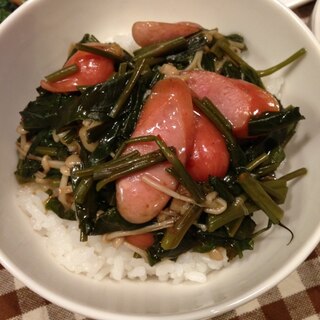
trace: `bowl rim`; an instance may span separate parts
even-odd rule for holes
[[[310,254],[320,242],[320,224],[317,230],[308,240],[305,244],[302,250],[298,251],[296,255],[289,259],[287,264],[278,269],[273,275],[272,278],[268,278],[264,281],[255,286],[249,291],[244,294],[225,303],[216,306],[206,307],[202,309],[191,312],[172,315],[152,315],[152,319],[191,320],[197,318],[211,317],[219,315],[236,308],[254,299],[275,286],[297,268]],[[18,268],[0,248],[0,262],[11,274],[22,282],[26,286],[36,293],[53,303],[63,308],[65,308],[75,313],[99,319],[104,319],[108,318],[118,320],[130,319],[134,320],[143,319],[150,319],[150,315],[142,315],[122,314],[101,310],[83,305],[60,296],[50,291],[42,284],[38,283],[27,275],[23,270]],[[0,37],[21,16],[28,10],[30,10],[39,3],[44,2],[49,0],[28,0],[5,20],[0,27]],[[298,16],[284,5],[276,0],[272,0],[274,4],[282,8],[303,30],[320,52],[320,45],[312,32]],[[316,5],[320,8],[319,0]]]
[[[320,1],[316,1],[313,10],[311,17],[311,29],[318,41],[320,41]]]

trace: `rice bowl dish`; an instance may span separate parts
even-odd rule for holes
[[[261,71],[254,70],[240,57],[247,48],[242,36],[235,34],[226,37],[216,28],[211,30],[190,22],[171,23],[139,21],[132,25],[133,40],[141,47],[133,51],[133,55],[116,42],[103,43],[87,33],[80,42],[73,45],[63,68],[48,75],[40,82],[39,95],[22,110],[17,142],[18,161],[15,176],[22,187],[19,195],[21,208],[30,216],[35,230],[48,239],[47,247],[56,260],[70,271],[98,279],[109,277],[115,281],[124,278],[145,280],[153,276],[162,281],[173,280],[174,284],[187,280],[204,283],[211,270],[219,269],[237,256],[242,257],[245,250],[253,250],[256,235],[267,232],[274,224],[285,228],[281,221],[284,213],[279,204],[284,204],[288,190],[288,181],[306,174],[307,168],[301,168],[279,178],[276,172],[285,158],[284,148],[294,134],[300,120],[305,120],[298,107],[283,107],[280,102],[280,87],[274,92],[269,92],[261,78],[279,70],[278,66]],[[278,65],[282,68],[302,58],[306,51],[302,48]],[[262,210],[266,215],[267,227],[257,225],[257,213]],[[78,242],[74,236],[77,229],[79,234]]]
[[[3,141],[3,147],[10,151],[4,157],[9,169],[1,170],[2,180],[9,183],[1,189],[14,190],[7,202],[3,193],[1,201],[6,204],[1,214],[6,230],[1,230],[1,262],[21,280],[46,298],[68,309],[96,318],[128,318],[159,317],[192,319],[211,316],[229,310],[263,292],[279,281],[303,260],[318,242],[319,224],[313,215],[313,208],[318,201],[312,187],[319,175],[312,160],[307,155],[313,147],[318,134],[316,127],[317,112],[313,109],[316,98],[315,85],[310,83],[303,88],[308,92],[302,97],[296,88],[305,69],[313,80],[316,76],[310,63],[318,63],[319,49],[311,35],[285,8],[274,2],[250,5],[253,11],[258,9],[260,5],[268,12],[280,17],[274,28],[288,24],[299,35],[285,46],[275,39],[273,45],[282,48],[277,55],[270,46],[262,50],[262,43],[269,39],[267,35],[254,32],[249,24],[244,24],[226,9],[239,5],[235,2],[224,8],[218,0],[212,5],[222,11],[228,18],[226,22],[216,17],[215,25],[227,32],[239,31],[248,41],[248,61],[260,70],[281,61],[300,48],[305,47],[308,55],[292,66],[280,72],[281,96],[285,104],[298,104],[309,125],[302,123],[288,150],[288,162],[280,170],[281,176],[300,167],[308,167],[308,174],[290,187],[283,223],[295,234],[289,246],[290,234],[280,228],[271,228],[256,241],[254,251],[244,253],[244,257],[228,263],[226,253],[222,250],[222,259],[212,259],[194,252],[188,252],[177,258],[176,262],[165,260],[152,266],[144,263],[143,259],[132,258],[132,249],[122,246],[121,257],[114,258],[119,252],[119,247],[101,244],[101,236],[88,237],[88,242],[79,242],[79,231],[77,221],[63,221],[51,212],[44,213],[44,207],[48,194],[42,191],[35,192],[27,188],[18,189],[13,177],[15,153],[11,144],[17,138],[13,128],[19,121],[18,112],[25,103],[35,98],[34,90],[43,76],[58,68],[66,46],[86,32],[96,34],[99,39],[111,39],[115,33],[115,29],[109,32],[102,28],[103,22],[97,18],[94,25],[87,24],[80,30],[69,25],[63,27],[68,29],[67,39],[57,40],[56,49],[46,62],[36,56],[40,63],[32,72],[24,70],[33,80],[26,86],[18,78],[17,85],[21,90],[21,96],[10,103],[13,90],[7,90],[4,102],[12,107],[11,121],[2,128],[3,135],[10,128],[12,141]],[[150,19],[165,21],[189,20],[211,26],[211,18],[191,9],[191,2],[184,5],[189,9],[175,18],[159,10],[159,17],[147,11]],[[21,19],[24,11],[27,17],[40,10],[51,10],[50,2],[31,0],[21,12]],[[145,14],[140,13],[129,21],[120,23],[118,39],[123,39],[134,21],[146,19]],[[301,193],[309,199],[305,209],[306,221],[297,214],[302,211],[302,205],[296,195]],[[15,26],[9,19],[1,31],[0,40]],[[7,240],[11,231],[19,235],[16,242],[9,244]],[[273,275],[263,267],[267,260],[271,263],[270,267],[278,270]],[[98,12],[80,1],[79,6],[85,6],[88,16]],[[115,294],[106,301],[103,297],[110,289]],[[257,219],[257,226],[265,226],[266,221]],[[32,257],[24,250],[25,246],[35,253]],[[243,279],[235,289],[232,284],[237,279]],[[20,46],[24,39],[18,37],[15,46]],[[97,8],[102,8],[107,4],[97,1]],[[9,210],[14,213],[11,219],[4,213]],[[11,20],[20,18],[18,11]],[[303,220],[304,228],[296,228]],[[12,81],[15,75],[11,74],[7,80]],[[303,152],[296,154],[297,145]],[[49,274],[56,274],[55,279],[50,279]],[[26,68],[23,58],[20,67]],[[131,301],[134,292],[140,293]],[[16,268],[23,262],[24,268]],[[67,285],[61,290],[62,282]],[[55,260],[65,268],[55,264]],[[247,11],[248,18],[253,14]],[[109,28],[111,22],[105,22]],[[3,81],[3,88],[8,88]],[[255,278],[249,277],[254,272]],[[172,299],[178,301],[174,305]],[[58,28],[55,32],[64,30]],[[46,42],[40,44],[46,47]],[[12,256],[13,251],[18,252]]]
[[[248,50],[241,34],[224,35],[216,28],[209,30],[194,22],[169,23],[153,21],[137,21],[132,26],[132,37],[140,47],[131,53],[116,42],[102,43],[93,35],[85,34],[81,41],[73,45],[63,68],[46,76],[37,89],[39,95],[20,112],[21,120],[17,130],[19,134],[16,144],[19,158],[15,175],[21,185],[29,185],[30,191],[20,205],[32,218],[34,227],[48,238],[48,248],[62,265],[77,273],[108,275],[116,281],[126,277],[144,280],[153,275],[163,282],[172,277],[174,283],[189,280],[205,282],[207,270],[218,268],[238,256],[242,257],[245,250],[253,250],[256,237],[278,224],[294,235],[282,222],[284,212],[280,205],[285,202],[288,191],[288,182],[307,174],[307,168],[301,168],[279,178],[277,171],[286,158],[284,149],[295,134],[299,122],[305,119],[298,107],[282,105],[278,93],[270,93],[261,78],[271,75],[304,56],[307,52],[302,48],[277,65],[258,72],[242,59],[242,52]],[[52,218],[49,213],[56,213],[60,223],[43,230],[33,211],[43,211],[43,227]],[[59,219],[78,223],[80,247],[75,246],[76,240],[62,234],[73,234],[74,225],[68,227]],[[267,227],[257,227],[256,214],[264,211]],[[27,199],[39,197],[39,205],[30,208]],[[130,260],[122,259],[130,254],[123,249],[132,249]],[[100,249],[90,241],[92,237],[100,243]],[[132,264],[141,268],[130,270]],[[195,262],[189,265],[187,256]],[[82,262],[77,266],[78,255]]]

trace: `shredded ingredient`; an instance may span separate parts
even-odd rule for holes
[[[57,134],[55,130],[53,130],[52,133],[53,140],[57,143],[59,142],[66,146],[71,153],[75,153],[79,154],[81,150],[80,144],[77,141],[73,140],[72,142],[68,143],[66,140],[66,138],[70,132],[69,130],[67,131],[62,132],[58,134]]]
[[[70,169],[71,169],[76,165],[78,165],[82,163],[81,159],[80,158],[77,154],[72,154],[74,155],[70,155],[65,161],[65,165]]]
[[[51,159],[48,155],[44,155],[46,156],[43,156],[41,160],[41,164],[43,168],[44,172],[44,174],[47,174],[48,173],[50,169],[50,165],[49,162]]]
[[[99,121],[98,121],[87,119],[88,120],[83,120],[82,125],[82,126],[79,131],[79,137],[83,145],[89,152],[93,152],[96,148],[98,146],[99,142],[95,142],[91,143],[88,142],[88,130],[89,130],[101,124],[103,122]]]
[[[200,50],[196,52],[192,61],[187,68],[184,69],[187,70],[195,70],[193,69],[203,70],[201,63],[203,55],[203,51],[201,50]]]
[[[135,230],[127,231],[117,231],[107,234],[104,235],[103,238],[104,241],[110,241],[116,238],[124,237],[132,235],[135,235],[142,234],[159,230],[171,227],[174,223],[174,219],[169,219],[171,220],[166,220],[162,222],[160,222],[141,228]]]
[[[157,217],[157,221],[160,222],[167,221],[165,220],[171,219],[175,220],[181,215],[176,211],[174,211],[169,208],[165,208],[167,209],[161,210],[161,211]]]
[[[218,261],[220,261],[224,259],[225,249],[222,247],[218,247],[214,249],[209,252],[208,251],[208,256],[212,259]]]
[[[223,199],[216,196],[219,195],[215,192],[210,193],[206,196],[206,200],[204,204],[200,204],[196,203],[193,199],[182,195],[160,184],[153,179],[150,178],[145,175],[142,177],[142,181],[143,181],[154,188],[166,194],[175,199],[191,204],[195,204],[201,207],[205,207],[204,212],[211,214],[215,214],[217,215],[222,213],[226,210],[227,206],[227,202]],[[182,204],[178,204],[177,206],[181,211]],[[171,209],[175,211],[174,208],[170,207]],[[183,210],[186,211],[187,207]],[[176,204],[174,201],[173,199],[173,203]]]
[[[98,142],[93,143],[89,143],[88,140],[88,130],[89,128],[85,126],[82,126],[79,131],[79,137],[81,141],[84,148],[90,152],[93,152],[96,148],[98,146]]]
[[[112,243],[113,247],[118,248],[123,244],[125,240],[124,239],[123,237],[118,237],[120,238],[116,238],[112,240]]]
[[[153,178],[151,179],[145,175],[142,177],[142,181],[146,183],[159,191],[160,191],[168,195],[173,198],[181,200],[188,203],[195,204],[195,201],[191,198],[181,195],[178,193],[162,185],[155,181],[155,179]]]
[[[163,64],[160,68],[159,66],[159,71],[167,77],[178,76],[179,76],[180,72],[175,66],[169,63],[165,64]]]
[[[28,131],[24,129],[22,125],[21,124],[17,127],[16,131],[20,136],[20,142],[17,142],[17,148],[19,156],[20,159],[24,159],[26,156],[28,152],[31,145],[31,144],[32,143],[27,141],[27,137]]]
[[[147,253],[143,250],[133,245],[126,241],[124,241],[123,244],[125,246],[136,253],[140,256],[146,261],[148,261]]]
[[[170,209],[173,211],[178,213],[182,215],[187,211],[190,206],[190,203],[185,202],[181,200],[173,198],[170,205]]]
[[[204,209],[205,212],[210,214],[214,214],[217,215],[222,213],[226,210],[227,206],[227,202],[223,199],[219,197],[218,196],[217,192],[210,192],[206,197],[205,206],[206,204],[206,209]]]
[[[39,171],[35,173],[35,181],[37,184],[46,185],[48,181],[45,179],[46,175],[45,173]]]

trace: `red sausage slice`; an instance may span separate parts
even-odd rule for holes
[[[179,158],[184,165],[187,159],[190,155],[193,146],[194,130],[193,108],[190,90],[182,80],[177,78],[169,78],[160,81],[156,84],[144,107],[136,128],[132,136],[135,137],[147,135],[160,135],[168,146],[174,146],[178,153]],[[117,181],[116,186],[117,207],[121,215],[128,221],[135,223],[144,223],[156,217],[169,200],[169,196],[153,188],[141,180],[144,175],[151,176],[156,179],[159,183],[173,190],[177,188],[177,181],[164,170],[171,165],[165,162]],[[126,151],[139,150],[141,154],[146,154],[159,148],[153,141],[148,143],[140,143],[129,146]]]
[[[152,246],[154,242],[154,237],[152,233],[146,233],[142,234],[127,236],[125,238],[126,241],[135,246],[143,250],[145,250]]]
[[[190,22],[165,23],[165,22],[141,21],[135,23],[132,27],[132,34],[134,39],[136,43],[142,47],[161,42],[173,39],[182,36],[187,36],[192,34],[202,29],[200,25]]]
[[[278,102],[271,94],[255,85],[245,81],[236,79],[231,79],[215,73],[207,71],[189,71],[181,73],[186,79],[186,83],[198,98],[208,97],[213,103],[233,125],[235,135],[239,138],[246,138],[248,135],[248,122],[251,116],[260,114],[267,111],[279,111],[280,106]]]
[[[223,137],[219,131],[204,115],[196,111],[194,112],[195,122],[195,131],[193,152],[187,162],[186,167],[187,170],[194,180],[199,181],[206,181],[210,175],[211,176],[224,177],[228,171],[230,157]]]
[[[49,82],[45,80],[41,80],[41,86],[45,89],[51,92],[67,92],[78,91],[77,86],[89,86],[104,82],[109,78],[114,71],[114,65],[112,60],[98,55],[82,51],[78,51],[73,55],[71,56],[69,60],[65,63],[65,67],[75,64],[78,66],[79,71],[61,80],[54,82]]]

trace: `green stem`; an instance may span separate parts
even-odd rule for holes
[[[252,236],[252,238],[256,238],[257,237],[263,233],[269,230],[272,226],[273,225],[271,221],[269,220],[268,219],[268,223],[266,227],[261,229],[261,230],[255,232]]]
[[[133,151],[116,159],[113,159],[107,162],[93,166],[83,169],[75,171],[73,174],[75,177],[79,177],[83,178],[85,177],[89,177],[93,175],[95,171],[97,171],[101,169],[111,167],[123,162],[126,162],[131,159],[137,157],[141,154],[136,150]]]
[[[228,224],[226,226],[228,233],[228,234],[230,237],[234,237],[239,229],[243,221],[244,217],[244,216],[241,217],[236,219],[232,221]]]
[[[145,168],[145,164],[146,166],[150,162],[150,166],[156,163],[162,162],[166,159],[163,154],[160,150],[157,150],[137,157],[131,158],[126,161],[117,162],[110,166],[105,166],[94,170],[93,175],[93,180],[99,180],[107,178],[124,171],[131,173],[130,169],[134,170],[140,168]]]
[[[155,142],[156,138],[155,136],[140,136],[138,137],[131,138],[127,140],[126,140],[122,143],[118,149],[115,154],[114,159],[115,160],[121,157],[123,152],[127,145],[136,143],[145,142]]]
[[[108,51],[103,50],[95,47],[80,43],[76,43],[78,44],[75,44],[75,48],[78,50],[87,52],[95,54],[112,60],[119,63],[124,62],[125,60],[123,57],[116,55]]]
[[[195,205],[191,205],[187,211],[182,215],[179,218],[175,223],[173,227],[167,228],[166,232],[161,241],[161,247],[165,250],[170,250],[176,248],[180,243],[184,236],[191,226],[199,217],[203,209]]]
[[[246,169],[251,172],[252,171],[260,165],[269,159],[269,154],[263,153],[255,159],[249,163],[247,164]]]
[[[175,173],[178,177],[181,182],[187,189],[191,194],[196,202],[199,203],[203,202],[205,200],[205,196],[203,191],[201,187],[193,180],[186,170],[181,162],[173,151],[166,144],[159,136],[149,135],[151,136],[142,136],[130,139],[125,141],[119,148],[116,153],[115,158],[119,157],[123,151],[126,145],[134,143],[147,142],[156,142],[162,152],[166,158],[172,165]]]
[[[266,213],[270,220],[275,224],[279,224],[283,216],[283,210],[277,205],[263,188],[259,182],[253,177],[252,177],[250,173],[244,172],[239,175],[238,181],[241,186],[246,193],[257,206]]]
[[[247,198],[246,194],[242,194],[234,200],[232,204],[227,207],[227,208],[222,214],[218,215],[209,215],[208,218],[208,224],[207,222],[208,230],[209,232],[213,232],[221,227],[246,215],[251,213],[251,210],[246,206],[245,202]]]
[[[134,58],[135,60],[143,58],[156,57],[158,57],[181,50],[186,49],[187,45],[187,40],[183,37],[178,37],[178,38],[160,43],[155,44],[141,48],[135,51],[134,54]]]
[[[51,157],[53,157],[57,156],[58,152],[58,148],[54,147],[37,146],[34,151],[37,154],[43,155],[47,155]]]
[[[230,48],[228,41],[225,40],[227,39],[221,38],[223,39],[219,39],[216,43],[216,45],[228,55],[231,60],[233,60],[250,79],[250,83],[252,81],[257,85],[264,89],[265,89],[264,85],[261,80],[259,75],[255,69],[253,68],[245,61],[235,52]]]
[[[197,203],[201,203],[206,200],[205,199],[205,195],[201,188],[191,177],[183,165],[174,152],[171,151],[165,143],[159,135],[156,140],[157,143],[160,148],[167,159],[172,165],[174,169],[176,175],[178,175],[183,184],[191,194],[194,199]]]
[[[131,163],[125,163],[119,167],[114,169],[108,168],[102,172],[97,172],[99,173],[93,175],[94,181],[105,177],[97,183],[96,188],[97,191],[101,190],[104,186],[113,181],[117,180],[135,172],[137,172],[154,165],[162,162],[166,160],[165,156],[163,155],[161,151],[157,150],[157,151],[152,152],[141,157],[136,159],[133,159]]]
[[[282,68],[290,64],[296,60],[300,58],[306,53],[306,49],[305,48],[301,48],[289,57],[288,58],[272,67],[268,68],[264,70],[257,71],[258,75],[261,77],[269,76],[270,75],[276,72]]]
[[[240,66],[244,66],[248,68],[251,68],[251,66],[244,61],[238,54],[231,49],[228,42],[225,38],[220,38],[222,39],[217,40],[216,45],[217,46],[221,49],[235,62]]]
[[[127,62],[123,62],[121,63],[120,64],[118,70],[118,75],[120,76],[125,74],[127,70],[128,64]]]
[[[44,77],[49,82],[56,82],[65,78],[69,76],[74,74],[80,70],[76,64],[71,64],[71,65],[64,67]]]
[[[280,204],[284,203],[288,192],[287,181],[279,179],[275,179],[277,180],[267,180],[261,181],[259,182],[265,191],[279,204]]]
[[[109,115],[111,118],[115,118],[120,112],[121,111],[123,106],[128,99],[134,87],[138,80],[140,75],[145,67],[145,63],[146,61],[145,59],[142,59],[138,60],[133,71],[133,73],[129,81],[125,87],[123,92],[120,96],[115,105],[111,111]]]
[[[307,174],[307,169],[305,168],[301,168],[299,169],[298,169],[279,178],[278,180],[283,180],[288,181],[294,179],[303,175]]]
[[[246,165],[247,161],[243,152],[241,148],[238,144],[232,133],[232,126],[230,122],[225,118],[218,108],[214,106],[214,105],[209,99],[205,97],[204,99],[200,100],[197,98],[193,98],[194,105],[198,107],[207,117],[215,126],[218,129],[225,139],[227,147],[231,157],[231,161],[235,168]]]
[[[75,203],[82,205],[85,201],[89,190],[93,184],[93,179],[91,178],[85,178],[81,180],[77,186],[75,191],[74,192]]]

